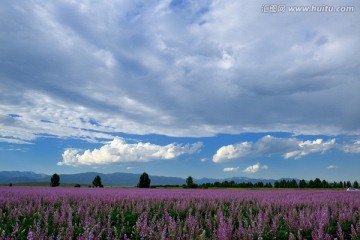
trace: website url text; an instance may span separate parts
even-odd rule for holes
[[[322,5],[318,5],[296,6],[288,6],[284,4],[264,4],[266,5],[262,5],[261,10],[264,13],[283,13],[287,12],[294,13],[349,13],[354,12],[354,7],[352,6],[340,6]]]

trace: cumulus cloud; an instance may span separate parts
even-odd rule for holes
[[[316,139],[318,140],[310,141],[303,141],[299,142],[297,150],[291,151],[284,154],[284,159],[293,158],[298,159],[302,157],[310,154],[319,153],[323,153],[335,147],[335,139],[332,139],[326,142],[325,142],[321,139]]]
[[[131,144],[127,143],[124,139],[117,137],[111,141],[101,147],[101,148],[92,150],[66,149],[62,155],[63,158],[61,162],[58,162],[58,165],[80,166],[83,165],[95,166],[100,165],[114,164],[136,162],[147,162],[157,160],[168,160],[176,158],[184,154],[194,154],[202,147],[202,143],[198,142],[191,145],[169,144],[165,146],[157,145],[149,143],[142,143],[142,142]]]
[[[267,165],[263,165],[263,167],[260,163],[256,163],[256,164],[250,166],[243,170],[244,173],[255,173],[259,171],[260,170],[268,170],[268,166]]]
[[[282,154],[284,159],[293,158],[298,159],[307,155],[311,154],[320,153],[324,153],[329,150],[338,146],[335,143],[335,139],[333,139],[326,141],[319,139],[312,141],[308,140],[304,141],[294,138],[279,138],[268,135],[255,142],[244,142],[236,144],[224,146],[218,149],[216,153],[213,157],[213,162],[217,163],[224,162],[232,160],[245,158],[263,156],[267,156],[275,154]]]
[[[360,100],[359,90],[360,60],[360,34],[355,25],[360,19],[358,14],[331,14],[331,22],[321,14],[300,14],[286,13],[277,16],[261,13],[262,2],[253,1],[245,6],[241,1],[187,1],[177,5],[172,1],[147,1],[140,4],[135,1],[112,1],[87,3],[80,1],[43,1],[36,0],[27,2],[7,1],[1,4],[0,25],[1,33],[0,66],[0,116],[15,114],[23,116],[15,121],[0,117],[1,141],[16,143],[30,142],[45,133],[56,137],[73,137],[93,141],[98,138],[113,139],[112,132],[124,132],[134,134],[145,134],[154,133],[171,136],[214,136],[220,133],[234,134],[252,131],[257,132],[279,131],[306,134],[359,134],[360,108],[353,108]],[[245,148],[233,156],[247,155]],[[360,2],[352,3],[357,10],[360,6]],[[233,150],[224,148],[224,154]]]
[[[224,168],[223,171],[226,172],[233,172],[238,171],[239,167],[226,167],[228,168]]]
[[[244,142],[234,145],[230,145],[224,146],[217,150],[216,154],[213,157],[213,162],[217,163],[222,162],[228,161],[234,159],[241,158],[247,156],[252,153],[251,152],[252,148],[252,143],[248,142]]]
[[[259,171],[260,170],[267,170],[270,168],[266,165],[262,165],[259,163],[257,163],[248,167],[243,170],[244,173],[255,173]]]
[[[248,173],[256,173],[260,168],[260,164],[258,163],[253,165],[252,165],[243,170],[243,172]]]

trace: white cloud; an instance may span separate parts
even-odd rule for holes
[[[256,153],[257,152],[262,154],[260,155],[269,155],[282,153],[295,148],[299,145],[299,140],[295,138],[283,138],[275,137],[270,135],[266,135],[258,140],[255,144]]]
[[[123,163],[138,162],[147,162],[157,160],[170,160],[185,154],[195,154],[201,147],[203,143],[195,143],[191,145],[187,145],[171,144],[164,146],[157,145],[149,143],[143,143],[141,142],[133,144],[126,143],[122,138],[116,137],[110,142],[98,149],[84,151],[77,149],[66,149],[63,154],[63,160],[57,164],[60,165],[65,165],[76,166],[87,165],[92,166]]]
[[[244,142],[234,145],[230,145],[224,146],[217,150],[216,154],[213,157],[213,162],[218,163],[227,161],[244,157],[248,156],[251,152],[252,148],[252,143],[248,142]]]
[[[261,165],[259,162],[255,164],[250,166],[243,170],[244,173],[255,173],[261,170],[268,170],[268,166],[266,165]]]
[[[324,153],[329,150],[338,146],[335,143],[336,139],[333,139],[326,141],[319,139],[312,141],[310,140],[302,141],[295,138],[278,138],[268,135],[254,143],[250,142],[244,142],[236,144],[224,146],[218,149],[216,153],[213,157],[213,162],[218,163],[238,159],[255,157],[262,156],[267,156],[275,154],[281,154],[286,159],[291,158],[300,159],[300,158],[310,154],[320,153]]]
[[[360,153],[360,140],[358,141],[357,141],[352,144],[345,144],[340,148],[346,153]]]
[[[285,159],[292,158],[299,159],[304,156],[311,154],[318,153],[323,153],[335,147],[335,139],[332,139],[326,142],[325,142],[321,139],[316,139],[318,140],[310,141],[301,141],[298,145],[298,149],[296,150],[285,153],[284,156]]]
[[[335,165],[330,165],[326,168],[330,169],[334,169],[339,168]]]
[[[260,167],[260,164],[258,163],[256,164],[255,164],[251,166],[250,166],[243,170],[243,172],[248,173],[257,173],[255,172],[259,171]]]
[[[4,136],[0,137],[0,142],[4,142],[16,144],[31,144],[31,142],[21,139],[15,139],[9,136]],[[28,139],[26,140],[30,140],[32,139]]]
[[[260,167],[260,163],[256,163],[256,164],[250,166],[243,170],[244,173],[257,173],[255,172],[259,171]]]
[[[222,170],[225,172],[233,172],[238,171],[239,167],[227,167]]]
[[[255,173],[261,170],[265,170],[264,171],[269,169],[267,165],[261,165],[259,162],[255,164],[250,166],[243,170],[244,173]]]

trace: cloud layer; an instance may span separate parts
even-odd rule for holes
[[[88,3],[84,1],[34,1],[6,1],[1,4],[0,17],[0,126],[1,130],[0,141],[15,143],[28,143],[45,134],[61,137],[73,137],[93,141],[99,138],[113,139],[113,131],[140,134],[156,133],[171,136],[213,136],[219,133],[265,132],[272,131],[293,132],[307,134],[359,134],[360,108],[354,107],[359,104],[360,46],[359,14],[349,13],[303,14],[299,13],[269,14],[261,13],[262,3],[255,1],[245,5],[240,1],[184,1],[180,4],[175,1],[112,1]],[[235,148],[243,148],[232,154],[248,153],[246,144]],[[356,1],[352,5],[358,10],[360,2]]]
[[[126,143],[124,139],[116,137],[110,142],[102,146],[101,148],[92,150],[70,149],[66,149],[62,155],[63,158],[61,162],[58,162],[58,165],[81,166],[91,166],[137,162],[147,162],[157,160],[170,160],[178,157],[184,154],[193,154],[200,150],[202,143],[195,143],[191,145],[187,145],[171,144],[164,146],[157,145],[149,143],[143,143],[141,142],[133,144]]]
[[[254,143],[250,142],[245,142],[224,146],[218,149],[216,153],[213,156],[213,162],[218,163],[234,160],[245,158],[273,155],[274,154],[278,154],[282,155],[284,159],[293,158],[298,159],[307,155],[311,154],[320,153],[324,153],[329,150],[336,147],[341,149],[350,150],[354,153],[359,149],[353,146],[347,147],[349,145],[336,145],[335,139],[333,139],[326,141],[319,139],[312,141],[308,140],[304,141],[299,140],[295,138],[279,138],[268,135]]]

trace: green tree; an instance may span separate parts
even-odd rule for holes
[[[339,183],[335,181],[331,184],[331,188],[338,188],[339,187]]]
[[[284,179],[283,178],[280,182],[280,188],[287,188],[288,186],[288,182]]]
[[[321,188],[322,186],[322,181],[318,178],[317,177],[314,181],[314,186],[312,187],[317,188]]]
[[[102,188],[103,186],[101,181],[101,177],[97,175],[94,179],[92,183],[94,187],[98,187]]]
[[[353,186],[355,188],[359,188],[359,183],[356,181],[354,181]]]
[[[301,188],[306,188],[307,184],[305,180],[303,178],[301,181],[300,179],[299,186]]]
[[[194,184],[193,181],[193,179],[190,175],[186,180],[186,184],[188,188],[192,188]]]
[[[325,180],[323,180],[322,183],[322,188],[329,188],[329,183]]]
[[[60,177],[59,175],[55,173],[55,174],[52,175],[50,185],[52,187],[56,187],[60,185]]]
[[[293,180],[289,181],[289,186],[287,187],[292,188],[298,188],[298,184],[296,180],[295,179],[291,179]]]
[[[315,187],[314,182],[315,181],[311,179],[308,183],[308,187],[310,188],[314,188]]]
[[[138,186],[140,188],[148,188],[150,187],[151,179],[150,179],[148,174],[145,172],[140,176]]]
[[[186,180],[186,187],[189,188],[196,188],[199,186],[193,182],[193,179],[190,175]],[[227,181],[220,183],[221,187],[229,187],[230,185],[231,184]]]

